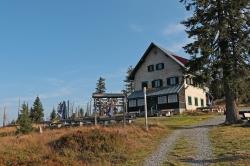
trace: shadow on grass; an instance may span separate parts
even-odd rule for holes
[[[0,137],[14,136],[18,135],[15,133],[17,132],[0,132]]]
[[[225,162],[235,162],[239,160],[249,160],[249,156],[240,156],[236,155],[234,156],[227,156],[213,159],[205,160],[196,160],[188,158],[184,159],[180,159],[180,161],[191,164],[203,164],[201,165],[213,164]]]
[[[216,125],[204,125],[190,126],[178,126],[172,125],[174,126],[167,126],[171,129],[175,129],[173,130],[180,129],[189,129],[204,128],[210,128],[222,125],[220,124]]]

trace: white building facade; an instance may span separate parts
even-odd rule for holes
[[[200,107],[205,107],[207,102],[206,95],[206,91],[202,88],[195,86],[191,77],[184,74],[186,67],[188,60],[177,55],[153,43],[152,42],[140,60],[135,67],[133,71],[130,75],[130,79],[134,81],[135,91],[128,96],[128,111],[144,111],[143,92],[143,87],[147,87],[147,91],[148,109],[152,113],[155,111],[170,110],[175,112],[180,113],[186,110],[194,110]]]

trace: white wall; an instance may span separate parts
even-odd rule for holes
[[[202,88],[194,87],[195,86],[185,84],[185,90],[186,88],[185,92],[186,108],[188,110],[194,110],[198,107],[202,107],[201,104],[201,99],[203,99],[204,105],[205,107],[206,105],[206,94],[205,90],[201,89]],[[192,105],[189,105],[188,101],[188,97],[189,95],[192,99]],[[198,106],[195,106],[195,97],[199,98],[198,99]]]
[[[164,52],[157,48],[153,48],[149,53],[145,60],[137,71],[135,75],[134,84],[135,82],[135,90],[141,90],[141,83],[144,81],[148,81],[148,88],[152,88],[152,84],[150,83],[154,80],[161,79],[163,80],[163,86],[166,86],[167,84],[166,78],[174,76],[178,76],[182,77],[183,75],[181,70],[181,66],[174,61],[174,60],[167,56],[166,56]],[[151,65],[155,65],[159,63],[164,63],[164,69],[162,70],[155,70],[152,72],[148,72],[148,66]],[[179,81],[182,81],[180,78],[179,79]]]

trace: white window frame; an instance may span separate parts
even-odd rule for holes
[[[144,106],[145,102],[144,99],[137,99],[137,106]]]
[[[170,80],[170,85],[176,85],[176,77],[171,77]]]
[[[178,99],[177,94],[170,94],[172,95],[168,95],[168,103],[174,103],[178,102]]]
[[[161,81],[159,80],[155,80],[155,87],[157,88],[161,86]]]
[[[167,96],[158,96],[158,100],[157,98],[158,102],[157,100],[158,104],[166,104],[167,102]]]
[[[137,106],[136,99],[132,99],[134,100],[129,100],[129,107],[131,108],[132,107],[136,107]]]

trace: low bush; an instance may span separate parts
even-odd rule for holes
[[[112,163],[119,163],[127,159],[126,149],[126,145],[124,144],[126,137],[118,132],[114,131],[112,132],[98,129],[94,129],[88,132],[81,131],[77,131],[73,133],[65,135],[58,139],[50,143],[50,145],[55,151],[61,155],[66,155],[73,154],[79,159],[90,162],[96,161],[95,162],[103,160],[108,161]]]

